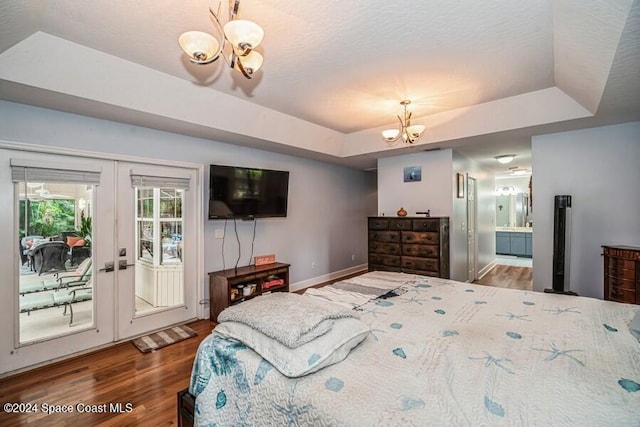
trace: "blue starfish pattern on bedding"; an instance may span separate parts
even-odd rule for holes
[[[618,332],[618,329],[615,328],[606,324],[603,324],[604,328],[611,332]]]
[[[284,416],[285,422],[283,425],[300,427],[305,424],[301,423],[300,416],[305,414],[313,408],[313,405],[307,404],[308,405],[299,406],[294,403],[295,395],[295,390],[299,382],[296,382],[293,386],[291,391],[288,396],[285,406],[283,406],[273,403],[274,409],[279,413]]]
[[[550,309],[543,310],[551,312],[556,315],[567,313],[571,313],[580,314],[581,312],[576,310],[577,307],[571,307],[567,308],[557,308],[552,310]]]
[[[581,366],[585,366],[585,363],[578,359],[574,356],[568,353],[579,352],[584,352],[584,350],[572,349],[574,350],[562,350],[558,349],[555,343],[551,343],[551,348],[549,349],[536,348],[532,348],[532,350],[543,352],[547,352],[551,354],[543,360],[548,361],[552,361],[556,359],[560,356],[564,356],[568,357],[573,360]]]
[[[497,358],[490,354],[485,351],[486,356],[482,357],[469,357],[469,359],[474,360],[485,360],[485,366],[488,367],[494,365],[502,369],[506,372],[510,374],[516,373],[511,369],[503,364],[503,362],[511,362],[511,360],[506,358],[502,359]]]
[[[407,303],[415,303],[420,305],[424,305],[422,303],[426,301],[427,300],[421,299],[419,299],[415,297],[410,297],[412,298],[405,299],[404,302]]]
[[[530,319],[526,319],[524,318],[529,316],[527,315],[517,315],[510,312],[506,313],[508,314],[496,314],[496,316],[505,317],[509,318],[507,319],[510,320],[521,320],[531,322],[531,320]]]

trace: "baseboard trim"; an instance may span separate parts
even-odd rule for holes
[[[294,283],[290,284],[290,292],[296,292],[316,285],[336,279],[342,277],[350,275],[361,272],[365,273],[368,269],[368,264],[363,264],[355,266],[315,277]]]
[[[481,279],[495,267],[498,265],[496,259],[495,259],[478,272],[478,278],[477,280]]]

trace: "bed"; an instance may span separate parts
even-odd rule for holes
[[[201,344],[195,360],[189,390],[182,393],[178,410],[185,412],[185,398],[190,398],[196,425],[376,426],[475,425],[510,426],[531,425],[640,426],[640,342],[630,333],[630,324],[639,306],[587,298],[498,288],[401,273],[371,272],[324,288],[309,290],[302,297],[355,313],[354,318],[367,325],[366,334],[341,349],[324,365],[305,374],[303,365],[291,360],[294,377],[287,377],[253,350],[218,326]],[[306,342],[301,347],[313,346],[322,336]],[[252,342],[251,346],[261,351],[266,347]],[[315,363],[315,356],[301,362]],[[317,352],[331,351],[326,345]]]

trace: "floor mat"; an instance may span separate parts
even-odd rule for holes
[[[179,342],[197,335],[197,333],[192,329],[185,325],[182,325],[170,328],[151,334],[143,336],[132,341],[135,346],[142,352],[147,352],[154,351],[172,344]]]

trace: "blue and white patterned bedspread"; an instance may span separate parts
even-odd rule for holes
[[[640,426],[640,345],[627,329],[638,306],[586,298],[502,289],[406,274],[394,298],[372,300],[359,307],[360,319],[370,325],[372,332],[344,361],[301,378],[286,378],[243,344],[222,339],[214,333],[202,342],[194,364],[190,389],[196,397],[196,424],[224,426],[334,426],[338,425],[353,426],[459,426],[551,426],[568,425],[591,426]]]

